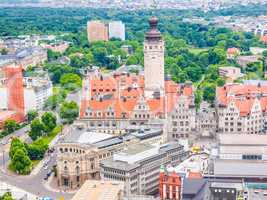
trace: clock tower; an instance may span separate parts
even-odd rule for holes
[[[158,20],[156,17],[151,17],[149,21],[150,27],[149,31],[145,34],[144,47],[144,64],[145,86],[145,92],[146,96],[151,96],[156,92],[160,92],[160,95],[163,95],[164,91],[164,42],[162,38],[161,34],[157,28]]]

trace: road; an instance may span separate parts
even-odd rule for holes
[[[21,137],[25,137],[26,132],[29,130],[29,126],[19,130],[15,133],[4,139],[2,147],[1,147],[2,151],[0,155],[1,156],[0,163],[0,169],[1,167],[0,176],[0,182],[4,182],[11,185],[24,190],[35,195],[42,197],[50,197],[54,199],[58,199],[63,196],[65,200],[70,200],[73,194],[64,193],[60,191],[53,190],[46,186],[49,184],[44,179],[49,171],[51,171],[56,162],[56,153],[50,154],[52,155],[47,155],[41,163],[39,167],[36,171],[36,173],[26,176],[20,176],[13,174],[6,170],[8,161],[9,161],[8,150],[6,147],[10,142],[11,137],[14,136]],[[51,142],[52,146],[56,144],[59,140],[59,135]],[[46,169],[42,166],[46,161],[48,164],[48,168]],[[2,148],[3,146],[6,148]]]
[[[67,95],[66,100],[69,101],[73,101],[77,103],[77,105],[80,105],[81,95],[81,91],[80,90],[78,91],[72,92]]]

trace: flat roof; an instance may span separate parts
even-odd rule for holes
[[[73,200],[115,200],[119,199],[118,197],[123,194],[122,192],[124,188],[124,184],[122,182],[110,181],[103,181],[87,180],[74,196],[72,199]]]
[[[244,146],[249,145],[262,145],[266,146],[267,144],[267,135],[260,135],[252,134],[254,135],[248,134],[220,134],[219,137],[219,141],[220,145],[240,145]]]
[[[67,143],[73,143],[88,144],[92,144],[111,138],[115,136],[108,134],[97,132],[84,130],[80,130],[76,128],[70,131],[73,131],[65,138],[64,142]]]
[[[253,177],[260,178],[267,177],[267,161],[251,160],[252,161],[244,160],[228,160],[216,159],[214,162],[214,174],[215,176],[238,177]]]

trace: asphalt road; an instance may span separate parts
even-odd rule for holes
[[[28,192],[36,195],[42,197],[50,197],[53,199],[58,199],[63,196],[65,200],[70,200],[73,195],[74,194],[65,193],[61,191],[52,191],[45,186],[47,181],[43,179],[47,176],[48,172],[52,170],[53,165],[55,165],[56,161],[56,153],[49,155],[44,158],[45,161],[49,160],[48,163],[48,167],[46,170],[43,165],[38,171],[36,174],[27,176],[20,176],[12,174],[6,170],[7,168],[7,164],[9,160],[8,151],[7,147],[11,141],[11,138],[15,136],[20,137],[25,137],[27,134],[28,129],[29,131],[29,127],[24,127],[24,128],[17,131],[13,134],[4,138],[3,138],[1,147],[0,156],[0,169],[1,167],[0,176],[0,181],[4,182],[22,189]],[[56,143],[58,142],[58,138],[56,138],[54,142]],[[4,152],[4,157],[3,155]]]

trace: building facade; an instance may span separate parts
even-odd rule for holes
[[[168,116],[168,139],[169,141],[181,139],[187,139],[191,137],[192,138],[194,132],[195,134],[196,130],[196,109],[194,104],[194,100],[193,96],[190,97],[182,95],[177,101],[175,108]],[[188,88],[192,87],[189,84]]]
[[[87,31],[88,41],[90,42],[103,41],[107,41],[109,40],[108,31],[108,25],[100,21],[89,21],[87,24]]]
[[[100,179],[100,162],[113,156],[112,155],[125,149],[127,146],[132,145],[139,143],[156,142],[160,142],[162,131],[160,130],[147,130],[143,132],[137,131],[131,134],[127,134],[122,136],[117,136],[105,133],[100,132],[96,130],[87,131],[87,128],[82,124],[78,123],[72,127],[69,131],[68,135],[56,148],[58,153],[57,158],[57,170],[58,186],[70,189],[74,189],[78,188],[87,180]]]
[[[172,112],[180,97],[189,98],[185,101],[193,102],[193,86],[189,84],[178,84],[164,77],[164,42],[157,28],[158,19],[154,17],[150,19],[150,28],[146,35],[144,45],[144,71],[137,74],[124,71],[118,71],[105,75],[98,72],[94,72],[87,74],[83,81],[83,87],[80,114],[80,121],[86,124],[88,128],[108,130],[111,131],[120,129],[122,133],[130,129],[139,128],[145,128],[153,126],[165,127],[167,116]]]
[[[234,84],[230,84],[222,87],[217,88],[216,103],[218,119],[218,131],[221,133],[236,133],[243,134],[241,133],[252,134],[260,134],[264,133],[264,124],[266,120],[265,117],[267,102],[266,96],[267,92],[267,86],[255,85]]]
[[[160,33],[157,28],[158,19],[154,17],[152,17],[149,22],[150,24],[150,30],[146,33],[145,37],[144,46],[144,65],[145,85],[145,89],[149,96],[150,94],[151,96],[151,92],[157,91],[162,93],[163,95],[165,85],[164,84],[164,80],[165,76],[164,71],[164,42]]]
[[[25,109],[23,85],[23,81],[22,68],[14,63],[8,63],[4,65],[6,66],[0,66],[0,93],[1,97],[0,106],[0,127],[2,126],[4,122],[8,119],[13,119],[17,121],[18,122],[22,122],[24,119],[25,113]]]
[[[25,77],[24,80],[24,91],[25,107],[25,111],[26,113],[31,110],[35,110],[40,111],[44,108],[45,103],[49,97],[53,95],[53,87],[52,83],[49,78],[50,77]]]
[[[111,21],[113,22],[109,22],[108,26],[109,32],[109,39],[114,38],[119,39],[123,41],[125,40],[125,25],[121,22],[123,21]]]
[[[125,186],[125,192],[126,196],[137,195],[147,195],[154,194],[158,191],[160,166],[163,165],[176,165],[185,159],[187,155],[182,146],[177,143],[168,143],[166,144],[156,146],[140,144],[129,146],[128,145],[127,149],[120,153],[114,154],[112,158],[105,160],[101,162],[101,179],[106,180],[112,180],[123,181]]]

